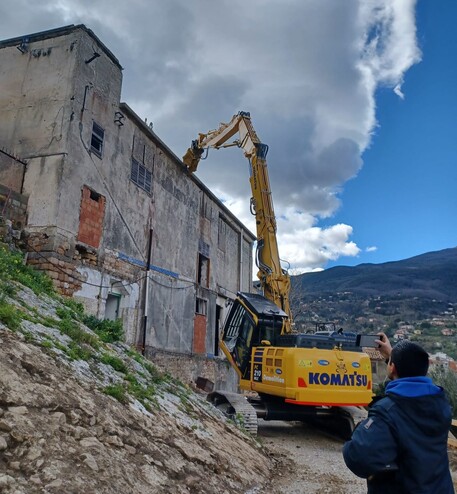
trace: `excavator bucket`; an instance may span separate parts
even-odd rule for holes
[[[182,159],[185,165],[191,173],[195,172],[198,166],[200,160],[201,154],[197,156],[193,148],[189,148],[186,152]]]

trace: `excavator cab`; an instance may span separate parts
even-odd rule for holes
[[[228,359],[234,363],[241,379],[250,380],[252,347],[260,346],[270,346],[275,344],[288,317],[286,313],[279,308],[272,302],[260,295],[248,293],[239,292],[226,319],[222,335],[222,348]]]

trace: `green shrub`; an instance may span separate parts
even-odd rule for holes
[[[92,315],[83,316],[83,323],[95,332],[99,336],[101,340],[107,343],[113,343],[122,340],[124,335],[123,333],[122,320],[118,319],[114,321],[106,319],[102,320]]]
[[[94,348],[99,348],[99,342],[97,337],[81,329],[78,323],[70,318],[65,318],[58,322],[58,327],[60,331],[68,336],[73,340],[79,343],[85,343],[90,345]]]
[[[153,365],[149,363],[144,363],[144,368],[149,372],[151,381],[154,383],[159,383],[163,381],[164,381],[164,377],[162,373]]]
[[[51,279],[44,273],[34,269],[30,266],[24,264],[24,257],[22,253],[16,252],[12,252],[3,247],[0,247],[0,277],[3,281],[14,280],[32,289],[37,294],[44,293],[53,296],[57,294]]]
[[[71,342],[69,346],[65,351],[69,358],[73,360],[82,360],[86,361],[90,359],[94,355],[91,349],[83,344],[78,344],[75,342]]]
[[[22,315],[23,313],[16,307],[10,304],[5,302],[3,298],[0,298],[0,321],[10,329],[14,331],[18,330],[21,326],[21,322],[23,318]]]
[[[110,385],[103,388],[102,392],[105,394],[113,397],[120,402],[124,404],[128,402],[128,399],[126,391],[123,385],[121,384],[113,384],[115,385]]]
[[[5,282],[0,285],[0,289],[3,293],[5,295],[12,297],[15,295],[17,290],[15,286],[7,282]]]
[[[117,371],[125,374],[129,371],[125,363],[118,357],[108,354],[109,353],[105,353],[101,356],[100,361],[103,363],[110,366]]]
[[[76,301],[76,300],[69,298],[65,298],[63,301],[64,305],[72,311],[76,316],[76,318],[81,319],[84,317],[84,307],[82,303]]]

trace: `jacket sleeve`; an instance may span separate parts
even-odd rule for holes
[[[397,452],[396,442],[389,424],[389,417],[385,405],[378,403],[369,412],[368,418],[361,422],[354,431],[351,440],[346,442],[343,448],[343,454],[344,460],[348,468],[356,475],[363,478],[368,478],[377,474],[383,474],[397,470],[397,466],[396,462]]]

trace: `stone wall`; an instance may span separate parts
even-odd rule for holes
[[[163,370],[167,371],[174,377],[187,384],[195,384],[198,378],[204,378],[214,383],[214,389],[237,392],[238,390],[238,376],[225,358],[217,358],[209,359],[205,356],[195,355],[185,355],[178,353],[168,352],[147,346],[145,350],[145,356]]]
[[[27,213],[26,215],[27,207],[28,197],[20,194],[10,188],[0,184],[0,216],[5,220],[11,220],[13,229],[17,230],[21,230],[26,223]]]

